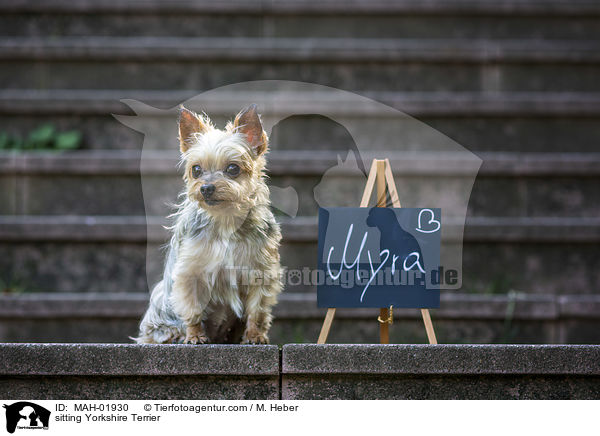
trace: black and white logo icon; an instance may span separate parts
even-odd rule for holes
[[[50,411],[34,403],[28,402],[19,402],[9,405],[2,405],[6,410],[6,429],[10,434],[14,433],[16,429],[48,429],[50,415]]]

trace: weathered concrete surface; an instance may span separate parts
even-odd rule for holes
[[[368,345],[359,346],[339,345],[306,345],[284,345],[282,361],[282,398],[287,399],[571,399],[600,399],[600,346],[510,345]]]
[[[81,399],[410,399],[568,399],[600,399],[600,346],[510,345],[285,345],[281,352],[274,346],[208,345],[202,346],[160,345],[59,344],[0,344],[0,397],[50,399],[68,398]]]
[[[278,381],[276,377],[225,377],[207,376],[113,377],[95,376],[45,377],[0,377],[0,395],[4,398],[33,398],[43,400],[74,399],[108,399],[112,400],[139,399],[173,400],[177,399],[190,400],[269,400],[278,399]]]
[[[150,375],[278,375],[278,347],[266,345],[241,347],[230,345],[206,345],[202,346],[180,345],[87,344],[0,344],[0,350],[4,358],[0,365],[0,375],[109,375],[113,376]]]
[[[284,374],[401,374],[416,375],[449,374],[459,375],[468,374],[518,374],[522,375],[533,374],[555,375],[560,374],[591,375],[600,376],[600,346],[574,345],[444,345],[364,345],[358,346],[334,344],[326,345],[304,344],[290,344],[283,347],[282,369]]]
[[[219,345],[192,346],[184,345],[141,345],[77,344],[0,344],[0,397],[53,399],[64,398],[89,399],[95,398],[118,399],[170,398],[191,399],[277,399],[279,390],[279,352],[276,346],[241,346]]]
[[[588,378],[577,376],[546,377],[518,376],[509,377],[501,376],[407,376],[392,378],[365,376],[361,377],[332,375],[318,379],[304,376],[296,377],[292,380],[285,376],[282,385],[282,398],[297,400],[354,399],[368,400],[373,399],[406,400],[427,399],[444,400],[479,399],[484,400],[513,399],[600,399],[600,377]]]

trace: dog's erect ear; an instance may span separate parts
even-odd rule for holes
[[[268,142],[266,133],[264,132],[257,110],[257,104],[253,104],[241,111],[236,117],[234,121],[234,127],[236,131],[244,135],[248,143],[255,153],[258,156],[264,153],[267,149]]]
[[[187,109],[185,107],[181,106],[179,110],[179,120],[178,118],[179,133],[180,149],[182,153],[186,152],[190,147],[192,138],[195,133],[201,133],[205,131],[206,127],[204,120],[194,112]]]

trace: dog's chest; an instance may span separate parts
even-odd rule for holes
[[[240,273],[251,268],[253,263],[247,245],[240,241],[233,238],[228,238],[200,237],[186,243],[181,253],[182,256],[197,278],[206,282],[213,287],[237,287]]]
[[[247,282],[242,279],[244,271],[250,269],[250,258],[248,248],[241,242],[234,239],[219,238],[212,235],[198,235],[194,238],[184,239],[178,251],[174,275],[182,274],[192,279],[197,283],[196,292],[208,298],[208,305],[205,309],[205,313],[220,313],[231,309],[239,319],[243,314],[243,299],[248,290]]]

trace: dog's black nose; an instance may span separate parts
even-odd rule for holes
[[[200,191],[204,198],[208,198],[211,197],[215,190],[215,186],[212,184],[205,184],[201,186]]]

